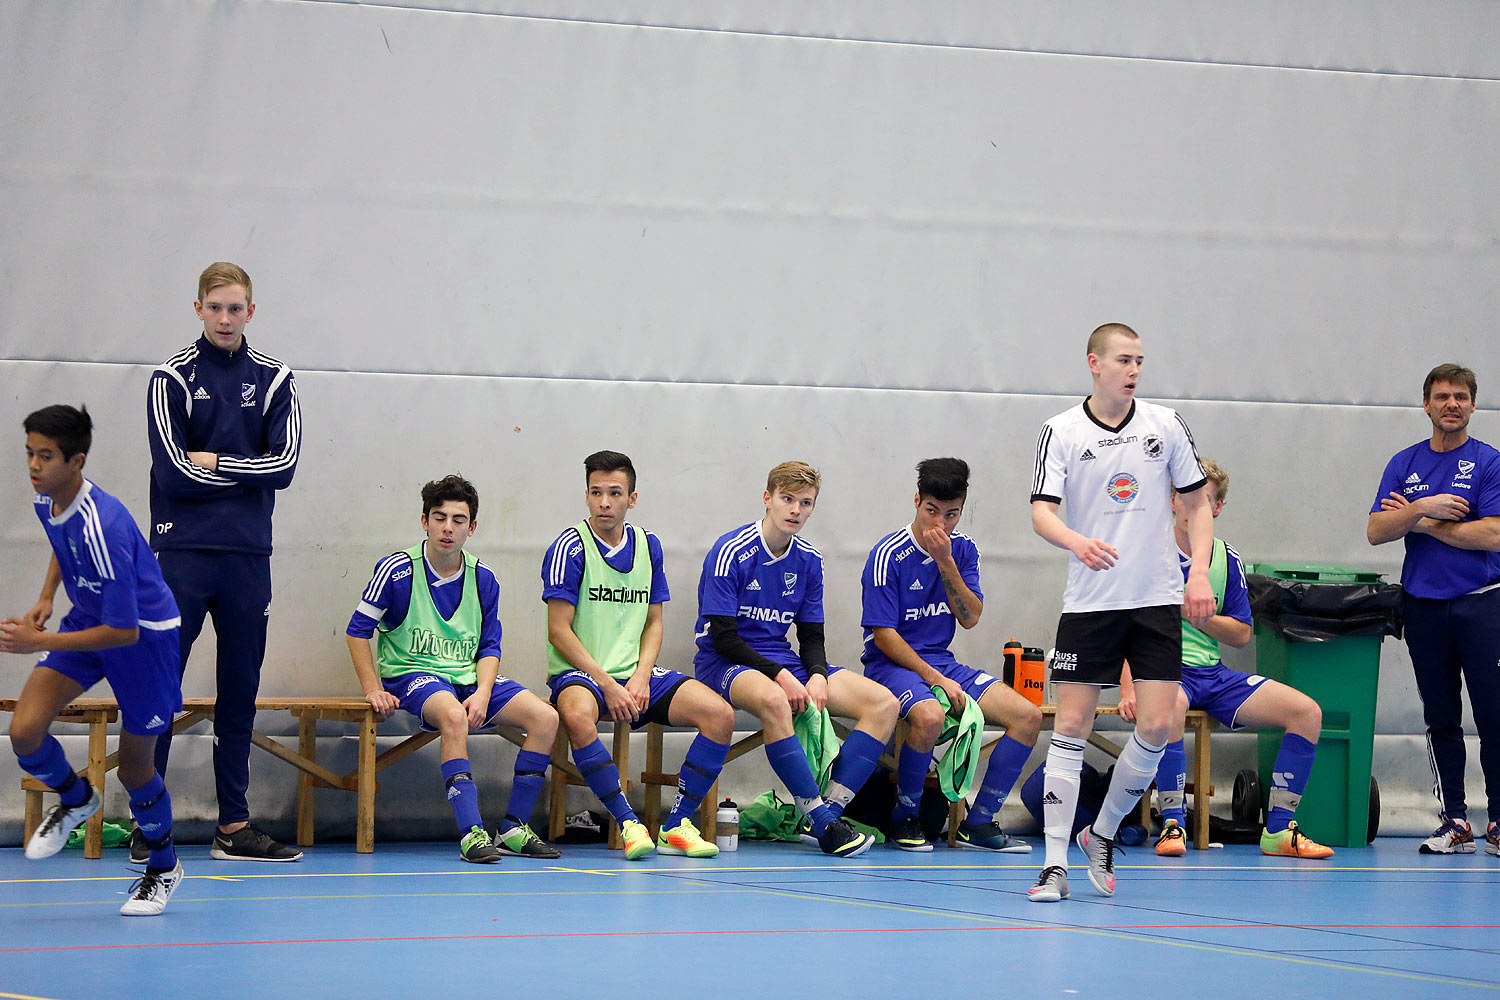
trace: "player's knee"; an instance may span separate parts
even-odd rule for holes
[[[559,713],[551,706],[542,701],[526,721],[527,734],[546,741],[549,745],[555,737],[559,724]]]
[[[721,744],[728,744],[734,735],[734,708],[720,699],[715,699],[718,704],[712,704],[704,711],[699,728],[705,737]]]
[[[14,753],[19,757],[28,756],[40,749],[46,733],[46,728],[37,726],[28,720],[16,715],[12,720],[9,730],[9,737]]]
[[[929,749],[934,746],[942,730],[944,714],[936,701],[923,701],[913,706],[908,712],[907,721],[909,727],[908,744],[917,749]]]
[[[559,709],[560,720],[574,746],[584,746],[594,741],[597,737],[597,716],[585,708],[575,704]]]
[[[1288,731],[1293,732],[1315,742],[1322,728],[1322,711],[1318,703],[1309,697],[1303,696],[1297,702],[1293,714],[1286,727]]]
[[[754,700],[753,709],[762,722],[763,726],[784,729],[792,726],[792,714],[787,696],[780,686],[773,684]]]
[[[127,760],[122,756],[119,761],[117,772],[118,777],[122,785],[128,790],[132,791],[148,784],[155,773],[153,761],[149,758],[142,760]]]
[[[1043,717],[1039,707],[1028,702],[1025,709],[1019,718],[1008,728],[1007,733],[1011,738],[1027,746],[1034,746],[1039,736]]]
[[[1174,707],[1175,716],[1178,718],[1185,718],[1186,714],[1189,710],[1190,704],[1187,693],[1179,687],[1178,689]]]
[[[887,691],[882,691],[879,696],[863,715],[862,720],[866,722],[874,729],[887,735],[892,731],[899,716],[899,704],[894,695]]]
[[[455,702],[449,705],[445,705],[434,713],[433,724],[443,735],[453,735],[459,733],[467,733],[469,729],[468,713],[460,703]]]

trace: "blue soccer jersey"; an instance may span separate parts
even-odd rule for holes
[[[1380,500],[1396,492],[1412,502],[1431,495],[1445,493],[1464,497],[1470,508],[1465,521],[1500,515],[1500,451],[1472,437],[1458,448],[1444,452],[1433,451],[1428,441],[1422,441],[1396,454],[1385,468],[1371,514],[1381,511]],[[1404,538],[1405,552],[1401,582],[1407,593],[1420,598],[1452,599],[1500,580],[1500,553],[1461,549],[1430,535],[1410,531]]]
[[[584,541],[573,527],[562,532],[549,547],[542,562],[543,602],[558,597],[576,605],[584,571]],[[626,522],[622,542],[612,549],[590,530],[590,541],[597,546],[607,565],[620,573],[628,573],[634,563],[635,533],[631,524]],[[660,541],[651,531],[645,531],[652,570],[650,604],[665,603],[670,600],[670,592],[664,570],[664,559]]]
[[[412,561],[407,552],[401,551],[387,556],[378,562],[346,629],[346,635],[357,638],[370,638],[378,626],[386,630],[396,629],[404,620],[410,606]],[[502,629],[499,614],[500,585],[494,573],[484,562],[478,561],[475,568],[476,586],[482,617],[480,641],[475,657],[476,661],[487,656],[500,657]],[[424,557],[423,565],[435,609],[445,619],[451,618],[462,599],[464,578],[462,570],[447,579],[440,579]]]
[[[872,629],[876,627],[892,627],[924,661],[952,661],[949,649],[957,625],[947,602],[947,595],[934,560],[918,544],[907,525],[883,538],[870,552],[862,576],[862,625],[864,629],[864,650],[861,658],[866,667],[874,665],[894,665],[875,645]],[[980,585],[980,554],[973,540],[961,533],[951,535],[952,554],[964,583],[982,601]]]
[[[62,631],[80,631],[100,625],[124,629],[138,628],[163,631],[180,626],[178,607],[163,579],[156,559],[127,509],[120,501],[87,479],[67,509],[53,517],[51,497],[35,495],[35,508],[56,556],[64,586],[72,607],[62,622]]]
[[[1249,600],[1247,579],[1242,558],[1233,547],[1226,542],[1225,548],[1228,559],[1224,600],[1221,606],[1217,608],[1215,614],[1230,617],[1247,624],[1253,624],[1252,613]],[[1179,563],[1185,582],[1191,566],[1191,556],[1178,548]]]
[[[824,623],[822,553],[799,536],[792,536],[786,552],[776,558],[767,550],[759,520],[727,533],[717,540],[706,555],[699,581],[695,669],[725,669],[734,665],[717,652],[708,631],[708,615],[735,617],[738,635],[758,653],[777,664],[798,668],[802,662],[787,640],[788,629],[793,622]]]

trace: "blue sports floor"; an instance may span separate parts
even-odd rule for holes
[[[836,864],[801,846],[750,844],[708,863],[657,857],[633,864],[601,847],[570,847],[561,862],[467,866],[451,844],[382,844],[363,857],[341,843],[311,849],[303,862],[289,865],[215,862],[201,845],[181,850],[188,877],[161,918],[121,918],[117,912],[130,878],[122,849],[90,862],[74,851],[31,863],[15,848],[0,852],[0,997],[78,998],[481,997],[701,997],[708,998],[879,997],[1423,997],[1500,994],[1500,859],[1485,854],[1421,857],[1416,840],[1382,839],[1371,848],[1342,850],[1329,862],[1270,860],[1248,845],[1159,860],[1147,845],[1118,858],[1118,892],[1111,900],[1095,895],[1073,849],[1070,900],[1050,905],[1026,901],[1042,855],[995,855],[944,849],[920,856],[877,847],[864,857]]]

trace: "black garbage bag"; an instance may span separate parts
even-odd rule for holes
[[[1404,626],[1403,607],[1404,590],[1398,585],[1387,583],[1322,583],[1290,580],[1250,573],[1247,577],[1251,607],[1255,620],[1268,626],[1279,637],[1288,642],[1321,642],[1348,636],[1387,635],[1400,638]]]

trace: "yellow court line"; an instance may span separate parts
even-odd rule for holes
[[[0,998],[5,998],[5,1000],[51,1000],[51,998],[45,998],[19,994],[0,992]]]

